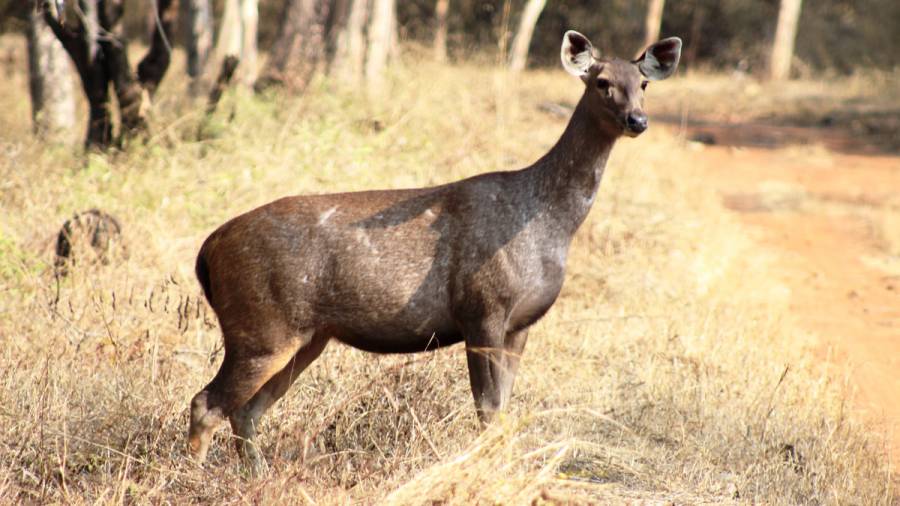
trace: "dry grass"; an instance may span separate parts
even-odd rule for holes
[[[484,434],[477,431],[462,351],[457,347],[425,355],[376,357],[333,344],[264,420],[259,441],[273,469],[265,479],[250,480],[239,465],[226,429],[219,433],[207,465],[199,468],[184,457],[188,399],[212,377],[221,358],[220,333],[192,275],[193,258],[204,236],[226,218],[285,194],[428,185],[531,162],[554,142],[565,124],[536,108],[544,100],[575,102],[581,86],[560,72],[507,76],[483,67],[437,67],[425,63],[397,70],[391,99],[370,103],[323,81],[303,99],[228,97],[223,116],[234,106],[236,118],[211,125],[212,138],[195,140],[201,106],[185,103],[176,68],[161,93],[153,140],[121,154],[80,156],[69,146],[48,148],[29,137],[24,75],[8,77],[0,101],[4,156],[0,159],[0,289],[0,502],[112,503],[217,502],[452,504],[491,503],[652,503],[885,504],[898,502],[878,433],[856,421],[846,410],[848,390],[839,373],[818,367],[786,313],[786,290],[765,278],[767,259],[721,211],[720,204],[695,174],[680,143],[660,128],[617,146],[596,206],[575,240],[565,289],[552,312],[533,329],[510,414]],[[127,250],[107,265],[78,265],[56,290],[51,267],[54,233],[72,213],[96,205],[121,219]],[[648,94],[649,109],[667,90],[662,83]]]

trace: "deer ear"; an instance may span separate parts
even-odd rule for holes
[[[587,76],[591,66],[594,62],[592,51],[592,45],[588,38],[578,32],[570,30],[565,33],[563,38],[561,50],[561,58],[563,66],[567,72],[575,76],[583,78]]]
[[[638,66],[640,71],[648,80],[655,81],[666,79],[673,74],[677,67],[680,57],[682,42],[680,38],[676,37],[671,37],[659,41],[647,48],[642,56],[635,61]]]

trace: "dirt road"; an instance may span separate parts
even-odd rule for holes
[[[859,389],[857,407],[873,420],[886,421],[891,439],[893,462],[900,466],[900,258],[891,255],[890,237],[900,238],[900,230],[884,230],[891,226],[900,227],[900,221],[885,221],[886,212],[900,213],[900,156],[843,154],[820,147],[783,147],[776,149],[695,144],[697,164],[721,193],[723,207],[736,214],[744,225],[755,231],[761,245],[777,257],[773,277],[791,289],[791,311],[803,327],[819,338],[821,357],[850,367],[850,379]]]

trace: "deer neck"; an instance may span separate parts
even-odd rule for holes
[[[538,197],[542,203],[546,214],[556,226],[570,234],[574,234],[586,217],[593,203],[611,150],[620,133],[618,128],[600,120],[590,113],[589,97],[585,94],[579,102],[562,136],[550,151],[530,168],[534,172]]]

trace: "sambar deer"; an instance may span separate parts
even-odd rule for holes
[[[562,288],[570,242],[592,206],[611,149],[620,136],[636,137],[649,126],[641,105],[647,81],[666,79],[677,69],[682,40],[672,37],[652,44],[637,61],[596,57],[589,39],[569,30],[562,40],[561,56],[564,69],[581,79],[586,87],[561,138],[548,153],[526,169],[484,174],[437,187],[289,197],[277,200],[226,222],[206,239],[196,261],[196,274],[223,331],[225,352],[220,371],[192,400],[188,449],[199,462],[205,459],[214,430],[227,418],[237,438],[238,448],[257,473],[266,465],[253,442],[260,416],[287,391],[298,375],[316,359],[331,339],[374,353],[409,353],[430,350],[464,341],[472,391],[479,420],[487,424],[508,402],[530,326],[548,311]]]

